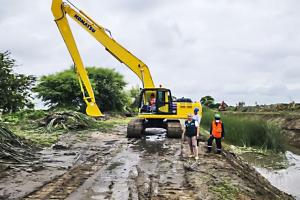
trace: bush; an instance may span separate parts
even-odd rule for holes
[[[9,114],[6,114],[2,116],[2,121],[9,122],[13,122],[17,123],[21,121],[23,122],[27,120],[36,120],[42,118],[46,115],[46,112],[43,110],[37,110],[28,109],[24,110]]]
[[[222,114],[222,121],[224,122],[225,130],[225,141],[232,144],[239,146],[247,146],[263,148],[270,149],[277,151],[284,151],[284,144],[285,144],[283,135],[280,127],[273,123],[269,123],[265,121],[258,119],[254,117],[239,115]],[[204,106],[203,111],[203,115],[202,119],[201,124],[204,128],[209,130],[211,123],[214,118],[214,112],[210,109]]]
[[[137,86],[133,87],[129,90],[127,91],[128,101],[128,102],[125,109],[126,111],[132,114],[137,114],[138,112],[139,103],[140,97],[140,89],[137,84]]]

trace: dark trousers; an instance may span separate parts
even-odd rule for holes
[[[208,149],[209,153],[212,149],[212,144],[214,139],[215,139],[217,148],[217,153],[221,153],[222,146],[221,143],[221,138],[216,138],[211,135],[207,142]]]

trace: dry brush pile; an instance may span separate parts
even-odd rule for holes
[[[0,124],[0,162],[3,163],[26,163],[30,162],[34,159],[34,155],[33,153],[34,147],[32,146],[23,139],[19,137],[12,132],[7,128],[6,129],[5,125]]]
[[[47,116],[40,120],[39,121],[39,126],[46,128],[47,132],[52,132],[56,130],[67,130],[65,131],[72,130],[80,130],[93,128],[97,128],[97,121],[94,119],[84,114],[78,112],[72,111],[64,111],[60,112],[56,112],[48,114]]]
[[[41,118],[35,116],[28,118],[26,112],[26,116],[18,117],[18,113],[14,115],[4,116],[0,125],[0,164],[21,164],[31,163],[35,158],[34,153],[38,148],[50,145],[56,142],[62,133],[71,131],[74,132],[84,130],[95,130],[104,131],[110,128],[112,125],[101,122],[82,113],[66,110],[67,111],[43,112]]]

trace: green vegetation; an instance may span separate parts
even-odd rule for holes
[[[46,116],[46,111],[42,110],[25,109],[20,111],[8,114],[4,114],[2,117],[2,121],[6,122],[10,122],[17,123],[21,121],[35,120],[40,119]]]
[[[134,86],[136,87],[132,87],[127,93],[128,97],[129,97],[129,101],[127,106],[126,107],[126,111],[130,112],[131,113],[138,113],[138,109],[139,105],[138,106],[140,95],[140,90],[139,86]]]
[[[280,127],[273,123],[269,123],[263,120],[258,119],[253,117],[249,117],[241,115],[222,114],[222,120],[225,126],[225,141],[229,143],[234,145],[251,147],[252,146],[267,149],[271,149],[277,151],[284,151],[285,147],[284,137],[281,131]],[[203,109],[203,116],[201,124],[205,129],[210,129],[210,125],[214,117],[215,112],[205,106]]]
[[[237,186],[232,185],[229,181],[223,180],[220,181],[215,184],[215,185],[210,187],[210,190],[218,196],[218,199],[227,200],[233,200],[237,199],[239,192],[239,190]]]
[[[201,104],[206,106],[209,107],[213,106],[215,102],[214,98],[211,96],[205,96],[200,99]]]
[[[83,101],[82,95],[76,73],[75,73],[73,69],[69,69],[58,73],[46,76],[42,76],[38,84],[33,90],[38,93],[38,97],[42,98],[46,105],[50,107],[51,109],[56,108],[67,108],[76,110],[81,111],[85,110],[85,104]],[[123,76],[112,69],[104,68],[88,67],[87,69],[95,95],[96,101],[100,107],[102,111],[123,111],[125,106],[129,102],[128,97],[124,91],[124,87],[126,86]]]
[[[60,136],[64,133],[62,132],[55,132],[50,134],[50,133],[43,132],[42,130],[36,130],[38,131],[32,130],[23,130],[18,128],[14,130],[15,134],[31,142],[36,145],[43,147],[44,146],[50,146],[58,141],[59,136]]]
[[[0,113],[6,113],[15,112],[20,110],[26,107],[29,108],[33,108],[34,104],[32,102],[32,94],[31,90],[36,80],[35,76],[29,76],[22,74],[18,74],[13,72],[13,68],[16,67],[16,61],[11,57],[9,52],[0,53],[0,76],[1,74],[0,83]]]
[[[103,133],[111,131],[115,127],[119,125],[124,125],[129,122],[130,118],[125,118],[117,115],[109,118],[105,120],[97,120],[86,115],[82,113],[68,110],[60,111],[51,111],[49,112],[41,110],[25,110],[10,114],[6,114],[2,116],[2,123],[5,123],[7,127],[11,130],[17,135],[30,141],[37,145],[42,146],[49,146],[54,143],[58,140],[59,136],[67,132],[80,133],[78,134],[86,135],[90,131],[99,131]]]
[[[211,96],[205,96],[200,99],[201,104],[209,108],[213,109],[217,109],[219,108],[221,104],[220,103],[216,103],[214,98]]]

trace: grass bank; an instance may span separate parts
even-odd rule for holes
[[[285,139],[283,135],[280,127],[273,123],[269,123],[266,121],[249,116],[233,115],[221,113],[221,117],[225,127],[225,141],[228,143],[239,146],[254,147],[273,150],[278,152],[281,151],[283,152],[285,149]],[[207,107],[203,107],[203,115],[202,119],[201,124],[204,128],[208,130],[210,129],[210,125],[214,117],[215,112]]]

